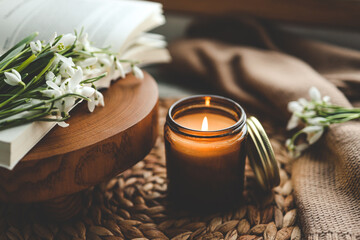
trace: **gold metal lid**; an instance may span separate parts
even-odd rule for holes
[[[280,183],[279,171],[278,167],[271,144],[267,135],[264,129],[259,121],[255,117],[251,116],[251,117],[247,119],[248,132],[249,134],[246,145],[248,157],[253,170],[260,185],[264,190],[269,191]]]

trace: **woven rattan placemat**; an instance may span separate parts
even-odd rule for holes
[[[163,137],[162,132],[167,110],[174,101],[167,99],[160,102],[159,137],[155,146],[150,154],[142,161],[123,173],[107,182],[93,188],[84,193],[84,208],[78,216],[72,220],[60,223],[45,219],[37,211],[37,207],[25,205],[0,204],[0,239],[105,239],[109,240],[116,239],[239,239],[300,239],[300,231],[297,222],[296,212],[289,172],[291,167],[283,145],[283,130],[263,121],[264,126],[270,137],[277,158],[280,163],[281,186],[274,189],[273,194],[264,195],[258,191],[251,168],[247,164],[245,172],[246,178],[246,185],[244,193],[245,204],[230,211],[199,215],[188,211],[175,210],[167,207],[166,190],[167,189]]]

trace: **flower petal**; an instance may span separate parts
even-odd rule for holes
[[[22,80],[18,78],[18,76],[13,73],[6,72],[4,73],[5,77],[4,81],[8,84],[12,86],[18,86],[21,81]]]
[[[68,127],[69,125],[69,124],[63,121],[59,122],[57,124],[62,127]]]
[[[299,102],[295,101],[292,101],[288,103],[288,109],[289,111],[294,113],[297,112],[301,112],[303,111],[303,107]]]
[[[293,114],[290,119],[288,123],[286,128],[288,129],[286,130],[291,130],[297,127],[300,121],[299,117],[298,117],[294,114]]]
[[[116,64],[116,68],[119,70],[120,76],[121,78],[125,78],[125,72],[123,67],[121,63],[117,60],[115,63]]]
[[[85,86],[82,87],[78,89],[80,90],[78,91],[80,95],[82,95],[86,97],[90,97],[91,96],[95,93],[95,89],[91,87]]]
[[[322,126],[307,126],[301,130],[303,131],[301,132],[308,133],[322,131],[324,127]]]
[[[95,108],[95,104],[96,105],[94,100],[90,100],[92,101],[88,101],[88,110],[91,112],[93,112]]]
[[[53,89],[59,91],[61,90],[59,86],[55,83],[52,81],[46,81],[46,84]]]
[[[307,122],[312,125],[317,125],[322,126],[326,125],[327,119],[322,117],[314,117],[316,118],[311,118],[307,119]]]
[[[145,78],[144,77],[144,73],[143,72],[139,67],[135,66],[133,68],[133,72],[136,78],[141,79]]]
[[[48,81],[53,81],[55,77],[55,74],[51,71],[49,71],[45,76],[45,80]]]
[[[308,144],[313,144],[318,141],[321,137],[324,131],[323,127],[321,130],[314,133],[314,131],[312,134],[308,134],[307,139],[307,141],[310,143]]]
[[[311,87],[309,91],[309,95],[313,101],[317,102],[321,102],[321,95],[319,91],[316,87]]]

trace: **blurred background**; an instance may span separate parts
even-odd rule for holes
[[[209,21],[220,18],[250,16],[260,20],[263,24],[306,38],[322,41],[349,48],[360,50],[360,1],[328,1],[322,0],[318,1],[281,0],[272,1],[264,0],[247,1],[225,0],[219,1],[215,0],[199,1],[195,1],[185,0],[181,1],[171,0],[159,0],[164,6],[165,15],[167,20],[166,24],[152,31],[165,36],[169,44],[179,39],[186,38],[188,34],[188,28],[198,21]],[[182,75],[169,70],[168,65],[155,65],[144,68],[151,73],[159,83],[160,97],[181,97],[194,94],[211,93],[216,93],[216,90],[212,89],[201,82],[193,79],[193,75]]]

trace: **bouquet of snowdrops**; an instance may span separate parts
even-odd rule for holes
[[[35,121],[54,121],[65,128],[68,124],[64,122],[70,117],[69,112],[76,103],[83,100],[87,101],[89,111],[92,112],[97,105],[104,106],[103,95],[96,88],[94,83],[106,75],[117,71],[122,78],[126,75],[122,64],[126,62],[130,65],[135,76],[143,79],[143,74],[133,61],[121,59],[106,49],[100,49],[93,46],[87,38],[87,34],[74,32],[76,34],[56,35],[48,42],[33,41],[37,34],[33,34],[22,40],[0,57],[0,130],[13,127]]]
[[[288,131],[294,129],[303,123],[304,127],[298,131],[289,139],[287,139],[286,144],[288,150],[291,156],[295,158],[300,156],[302,152],[306,150],[311,145],[319,140],[328,126],[335,123],[341,123],[360,118],[360,108],[346,108],[331,104],[329,95],[322,97],[318,89],[312,86],[309,91],[310,101],[303,98],[298,99],[298,101],[291,101],[288,105],[288,109],[292,114],[287,126]],[[306,136],[306,138],[302,140],[301,136]]]

